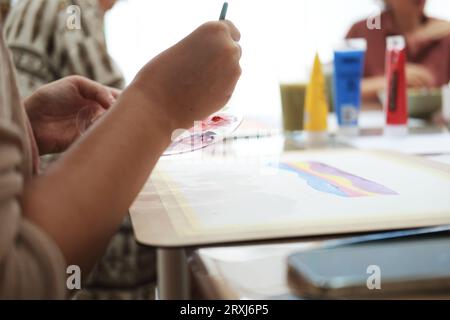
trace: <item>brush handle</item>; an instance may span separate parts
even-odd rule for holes
[[[228,8],[228,2],[225,2],[223,5],[219,20],[225,20],[226,18],[226,16]]]

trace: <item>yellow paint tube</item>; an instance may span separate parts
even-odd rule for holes
[[[327,100],[325,77],[322,70],[322,66],[318,54],[316,54],[313,69],[311,75],[310,81],[307,87],[307,91],[305,101],[305,129],[308,139],[311,144],[321,144],[327,141],[328,136],[327,132],[328,126],[328,112],[329,108]]]

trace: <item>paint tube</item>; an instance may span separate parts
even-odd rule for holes
[[[306,135],[306,142],[309,147],[321,147],[327,144],[328,138],[328,109],[329,109],[326,92],[326,84],[325,77],[322,70],[322,66],[318,54],[316,54],[313,68],[307,90],[305,100],[304,126]]]
[[[407,94],[406,73],[405,69],[406,63],[406,56],[405,39],[401,36],[393,36],[387,38],[386,65],[386,79],[387,83],[386,90],[386,96],[384,108],[386,115],[386,121],[385,134],[399,136],[406,135],[408,132],[408,103]]]
[[[341,135],[352,136],[358,135],[358,120],[361,107],[361,85],[364,69],[365,53],[367,49],[367,43],[365,39],[359,38],[357,39],[351,39],[347,40],[336,48],[334,54],[334,96],[335,110]]]

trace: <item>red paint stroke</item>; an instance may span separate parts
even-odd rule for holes
[[[201,131],[203,132],[217,129],[218,128],[228,126],[232,124],[237,121],[237,117],[230,115],[215,115],[211,117],[202,121],[201,124]],[[198,128],[192,128],[188,131],[193,132]]]

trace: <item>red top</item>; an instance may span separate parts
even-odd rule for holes
[[[395,25],[393,18],[389,12],[383,12],[381,15],[381,29],[376,29],[370,30],[367,26],[367,20],[360,21],[354,24],[345,38],[365,38],[368,45],[365,66],[365,77],[380,76],[384,75],[385,69],[385,65],[386,37],[394,35],[401,35],[405,36],[407,44],[407,62],[412,63],[419,64],[429,68],[435,78],[435,86],[439,87],[450,82],[450,35],[438,40],[430,40],[421,42],[413,41],[413,39],[399,32]],[[436,19],[424,17],[424,23]]]

